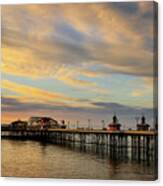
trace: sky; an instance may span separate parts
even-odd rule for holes
[[[2,12],[1,28],[2,32],[2,123],[8,123],[17,119],[27,119],[31,116],[49,116],[59,120],[64,119],[73,123],[76,121],[85,122],[90,118],[99,121],[102,119],[108,119],[106,115],[114,113],[128,115],[138,115],[151,112],[153,108],[153,98],[154,60],[154,48],[153,44],[154,36],[154,11],[152,2],[123,2],[115,3],[57,4],[2,5]]]

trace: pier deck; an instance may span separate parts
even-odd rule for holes
[[[117,134],[132,135],[145,135],[150,136],[157,135],[157,131],[146,131],[130,130],[125,130],[117,131],[113,131],[98,129],[91,129],[93,130],[89,129],[49,129],[46,131],[51,132],[61,132],[65,133],[69,132],[76,133],[84,133],[89,134],[87,133],[94,134],[92,133],[97,134]]]
[[[117,153],[129,151],[131,150],[131,153],[139,159],[147,159],[151,157],[157,158],[158,150],[157,151],[158,143],[158,136],[157,131],[139,131],[135,130],[119,131],[111,131],[99,129],[42,129],[44,130],[36,129],[31,129],[29,128],[24,130],[20,129],[2,128],[1,133],[1,137],[4,138],[18,139],[37,140],[57,144],[64,145],[69,144],[73,146],[77,144],[83,148],[87,144],[95,145],[105,149],[106,147],[111,152],[117,151]]]
[[[26,133],[31,132],[36,133],[40,132],[53,133],[57,132],[68,133],[74,133],[78,134],[76,133],[93,134],[108,134],[106,135],[114,134],[118,135],[119,134],[135,136],[135,135],[142,136],[154,136],[158,134],[158,132],[156,131],[144,131],[132,130],[128,130],[112,131],[100,129],[41,129],[43,130],[39,129],[12,129],[6,128],[8,129],[1,129],[2,133],[6,131],[7,133],[7,131],[14,132],[28,132]]]

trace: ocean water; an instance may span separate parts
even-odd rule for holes
[[[111,180],[109,179],[145,180],[155,180],[155,171],[156,169],[154,161],[142,161],[133,159],[127,154],[108,154],[106,149],[102,148],[97,148],[96,146],[92,146],[85,148],[81,147],[63,146],[52,144],[33,141],[14,140],[2,139],[2,176],[11,177],[31,177],[54,178],[94,179],[104,179]]]

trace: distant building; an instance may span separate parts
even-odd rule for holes
[[[121,125],[122,124],[118,123],[118,120],[115,114],[113,117],[113,119],[112,124],[111,122],[108,126],[108,130],[111,131],[119,131],[121,126]]]
[[[65,123],[65,120],[63,120],[61,121],[62,125],[61,123],[61,128],[64,129],[67,127]]]
[[[10,129],[11,128],[11,124],[1,124],[1,131],[5,131],[6,129],[6,131]]]
[[[137,124],[137,130],[141,131],[139,130],[144,131],[150,130],[149,129],[150,125],[146,123],[146,119],[144,115],[143,117],[142,115],[141,122],[140,124]]]
[[[17,121],[13,121],[10,125],[12,129],[26,129],[28,123],[26,121],[16,120]]]
[[[60,128],[60,126],[57,121],[52,118],[48,117],[39,117],[35,116],[37,117],[30,117],[28,121],[28,125],[31,126],[35,127],[48,128]]]

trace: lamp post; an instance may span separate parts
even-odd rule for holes
[[[79,127],[79,121],[77,119],[76,126],[77,130]]]
[[[137,125],[139,122],[140,117],[135,117],[136,123]]]
[[[105,129],[105,120],[101,120],[102,124],[102,129]]]
[[[70,121],[68,121],[68,128],[69,130]]]
[[[91,119],[88,119],[88,129],[90,129],[90,127]]]

